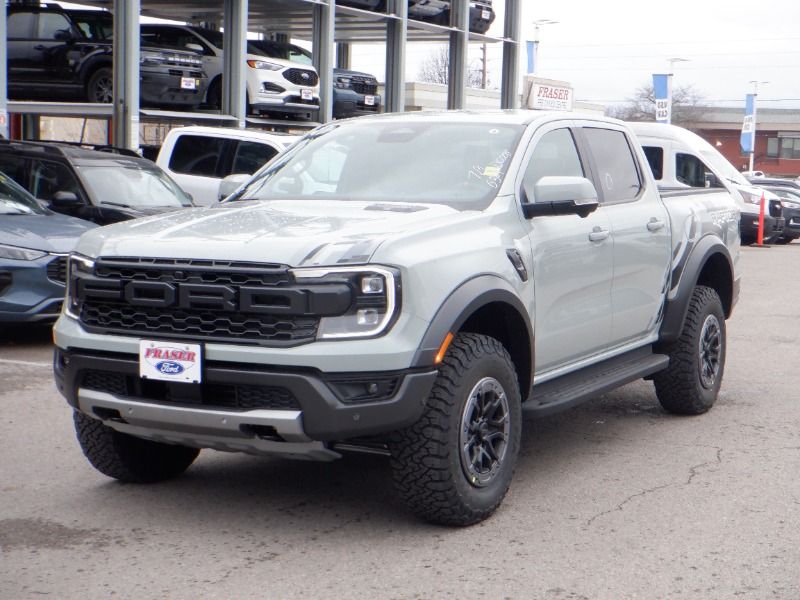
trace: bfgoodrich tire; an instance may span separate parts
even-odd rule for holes
[[[698,285],[693,292],[681,334],[678,340],[661,350],[670,356],[669,367],[653,377],[658,400],[667,411],[677,414],[692,415],[702,414],[710,409],[716,401],[723,376],[726,353],[726,334],[724,314],[720,298],[714,289]]]
[[[518,456],[521,432],[521,399],[516,372],[510,357],[500,342],[485,335],[463,333],[456,336],[441,363],[439,373],[421,419],[414,425],[393,435],[390,444],[392,470],[396,488],[413,513],[435,524],[463,526],[474,524],[489,517],[502,501],[509,487]]]
[[[153,442],[121,433],[82,413],[74,411],[74,421],[77,437],[85,455],[93,467],[105,475],[124,482],[139,483],[151,483],[171,479],[183,473],[192,463],[199,454],[199,449]]]

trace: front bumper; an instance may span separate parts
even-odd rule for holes
[[[55,255],[48,255],[33,261],[27,261],[0,259],[0,322],[28,322],[53,321],[58,317],[65,292],[65,285],[48,277],[48,264],[60,258]]]
[[[782,237],[786,239],[795,239],[800,238],[800,209],[789,208],[785,204],[782,212],[785,221],[785,225]]]
[[[353,90],[334,88],[333,101],[333,116],[336,118],[343,118],[368,114],[375,114],[380,112],[381,100],[381,95],[371,95],[373,102],[370,106],[366,102],[366,94],[360,94]]]
[[[206,361],[202,385],[141,380],[137,355],[55,348],[54,370],[57,387],[72,407],[120,431],[159,441],[257,454],[283,453],[321,458],[328,442],[386,433],[408,426],[420,418],[437,373],[435,369],[406,370],[390,372],[326,373],[313,369],[290,369],[249,364]],[[373,381],[393,383],[381,388],[381,395],[361,401],[343,400],[353,387]]]
[[[198,106],[205,96],[208,83],[207,78],[193,70],[170,69],[175,73],[159,70],[147,70],[143,68],[140,71],[140,102],[145,105],[160,106],[185,106],[193,108]],[[184,78],[194,79],[195,90],[182,89],[180,81]]]
[[[758,214],[742,212],[740,220],[741,235],[743,239],[752,240],[757,240],[759,218]],[[785,221],[783,217],[775,217],[765,214],[764,217],[764,225],[763,236],[765,240],[771,238],[780,236],[784,229],[784,225]]]

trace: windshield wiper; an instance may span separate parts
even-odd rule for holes
[[[99,204],[103,205],[107,205],[125,208],[135,208],[132,206],[127,204],[114,202],[112,201],[104,201]]]

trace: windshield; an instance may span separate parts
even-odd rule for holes
[[[134,208],[191,206],[190,198],[161,170],[131,165],[115,165],[113,166],[99,166],[81,167],[80,171],[96,202],[113,206],[125,206]]]
[[[701,149],[701,153],[708,161],[711,167],[715,168],[720,174],[730,182],[740,185],[751,187],[753,184],[748,181],[723,155],[713,148],[711,149]]]
[[[266,40],[261,40],[257,41],[248,41],[248,51],[253,54],[261,54],[268,57],[282,59],[309,65],[313,63],[312,57],[311,53],[299,47],[292,44],[287,44]]]
[[[460,210],[479,210],[487,207],[495,197],[505,175],[508,162],[524,129],[521,125],[478,123],[442,123],[427,121],[352,122],[327,126],[308,135],[281,157],[260,171],[250,183],[230,200],[302,199],[306,200],[327,199],[363,201],[429,203],[444,204]]]
[[[37,202],[32,196],[12,180],[0,172],[0,215],[17,215],[48,214]]]

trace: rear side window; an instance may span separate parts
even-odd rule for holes
[[[240,142],[237,147],[231,171],[234,174],[252,174],[274,157],[279,152],[270,145],[254,142]]]
[[[604,203],[615,203],[635,200],[643,187],[633,154],[626,136],[623,132],[614,130],[594,128],[586,128],[583,130],[597,170],[596,176],[602,191]]]
[[[16,12],[8,15],[7,26],[7,37],[10,39],[32,39],[34,35],[35,21],[35,14],[27,12]]]
[[[18,155],[10,154],[0,153],[0,172],[11,178],[23,188],[28,189],[29,187],[25,169],[25,159]]]
[[[81,189],[77,181],[71,171],[64,165],[59,163],[47,161],[32,160],[31,185],[30,191],[36,198],[49,201],[52,200],[56,193],[63,191],[75,193],[79,198],[82,197]]]
[[[643,149],[655,180],[660,181],[663,177],[664,155],[663,148],[654,146],[644,146]]]
[[[192,175],[212,177],[220,177],[219,166],[228,141],[222,138],[210,137],[195,135],[180,135],[175,145],[169,163],[169,168],[172,172]]]
[[[568,128],[554,130],[547,133],[540,139],[534,150],[524,176],[525,187],[530,190],[539,179],[546,176],[573,176],[584,177],[584,172],[574,140]]]

